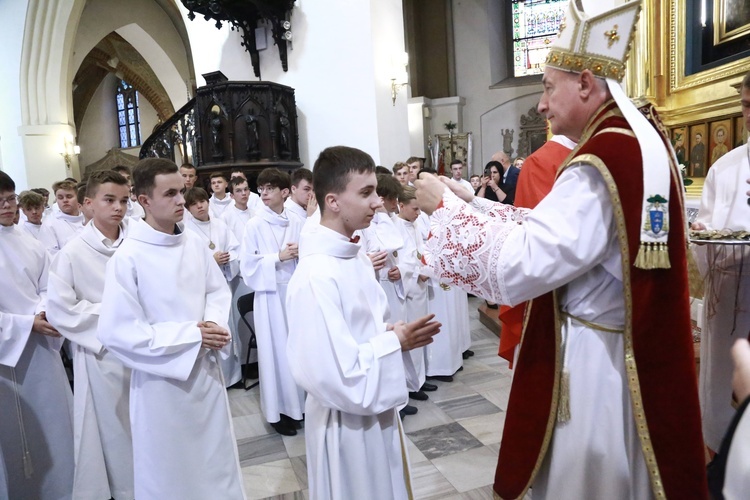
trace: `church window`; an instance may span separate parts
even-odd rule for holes
[[[139,94],[130,84],[123,80],[120,80],[117,87],[116,95],[120,145],[121,148],[135,147],[140,145],[140,127],[139,104]]]
[[[556,38],[569,0],[512,0],[511,20],[513,64],[513,77],[520,77],[543,74],[545,60],[551,44]]]

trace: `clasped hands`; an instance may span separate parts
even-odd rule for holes
[[[231,342],[231,336],[227,330],[210,321],[202,321],[197,324],[201,332],[202,338],[202,347],[214,350],[220,350],[230,342]]]

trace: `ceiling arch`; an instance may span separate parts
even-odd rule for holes
[[[151,67],[141,54],[130,43],[117,33],[112,32],[101,40],[84,58],[73,80],[73,107],[76,131],[79,131],[89,104],[95,92],[107,74],[112,73],[130,84],[154,107],[161,122],[174,114],[175,109],[164,87]]]

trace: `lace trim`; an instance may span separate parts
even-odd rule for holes
[[[496,203],[473,203],[469,206],[447,189],[443,197],[443,206],[434,212],[430,218],[430,236],[425,246],[424,261],[432,270],[436,278],[443,282],[451,283],[469,292],[489,300],[498,301],[504,294],[504,279],[498,267],[502,248],[508,234],[516,228],[527,211],[518,209],[512,206]]]

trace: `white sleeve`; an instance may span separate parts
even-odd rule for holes
[[[9,313],[0,311],[0,365],[11,367],[15,367],[29,339],[32,330],[34,319],[34,315],[26,315]]]
[[[258,242],[259,235],[255,225],[246,224],[243,237],[240,264],[240,271],[244,282],[252,291],[260,292],[277,291],[276,270],[276,264],[280,262],[279,253],[262,254]]]
[[[102,344],[128,367],[167,378],[172,378],[183,381],[188,379],[201,349],[202,337],[200,330],[195,321],[176,322],[170,321],[150,323],[139,301],[135,265],[126,258],[119,259],[116,253],[107,265],[105,285],[102,301],[98,331],[98,337]]]
[[[602,177],[594,167],[583,165],[569,167],[558,179],[552,191],[534,210],[524,214],[523,223],[517,222],[518,212],[496,211],[489,215],[472,208],[447,190],[443,199],[443,207],[435,211],[431,217],[431,237],[426,246],[425,260],[437,278],[444,282],[449,282],[489,300],[509,305],[514,305],[560,287],[591,269],[603,260],[614,232],[614,219],[609,193]]]
[[[47,313],[47,319],[64,337],[95,353],[99,353],[103,347],[97,337],[97,327],[99,319],[100,303],[93,303],[87,300],[77,297],[75,286],[76,278],[85,279],[85,276],[75,277],[70,259],[66,252],[62,250],[53,259],[49,275]]]
[[[340,308],[340,293],[333,278],[318,274],[313,276],[296,291],[287,295],[287,306],[290,337],[286,347],[292,373],[297,383],[323,405],[343,412],[361,415],[375,415],[404,403],[407,399],[405,361],[408,356],[402,356],[400,343],[394,331],[385,331],[372,337],[366,343],[358,344],[353,336]]]

